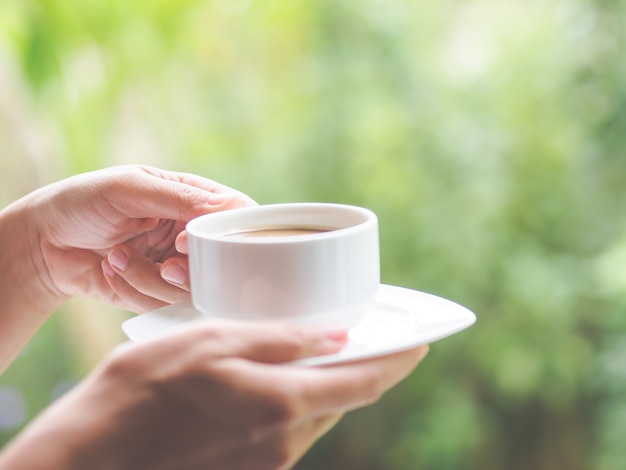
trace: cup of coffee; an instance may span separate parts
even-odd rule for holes
[[[377,217],[371,210],[355,206],[323,203],[286,203],[243,208],[200,216],[187,224],[192,301],[196,309],[205,315],[241,319],[272,319],[316,323],[329,323],[353,326],[361,319],[368,305],[375,298],[380,282],[380,267]]]

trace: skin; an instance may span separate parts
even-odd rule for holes
[[[113,306],[137,312],[143,312],[189,298],[188,285],[173,285],[160,276],[160,271],[174,267],[186,271],[186,256],[175,251],[175,240],[189,220],[202,214],[257,204],[246,195],[210,180],[189,174],[170,172],[143,166],[123,166],[75,176],[40,189],[22,198],[0,212],[0,265],[6,278],[13,282],[0,285],[0,293],[4,301],[0,315],[0,331],[12,332],[0,341],[0,373],[5,368],[52,312],[71,296],[86,296],[99,299]],[[108,259],[125,252],[132,266],[128,280],[138,279],[134,286],[110,270]]]
[[[407,376],[427,353],[427,346],[370,360],[326,367],[307,368],[288,364],[297,359],[336,352],[346,344],[346,330],[290,324],[214,321],[189,326],[149,342],[120,345],[80,384],[44,411],[0,455],[0,468],[58,469],[289,469],[344,413],[375,402],[381,395]],[[184,223],[201,214],[256,204],[250,198],[234,190],[198,176],[130,165],[79,175],[38,190],[0,212],[0,268],[11,281],[0,286],[4,302],[0,314],[0,370],[4,369],[49,315],[71,295],[92,296],[115,306],[140,312],[189,299]]]

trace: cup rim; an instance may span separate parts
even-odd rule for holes
[[[239,208],[201,215],[189,221],[186,225],[188,235],[199,239],[217,241],[225,243],[250,244],[296,243],[339,237],[348,235],[352,232],[358,232],[372,225],[377,224],[377,215],[369,209],[355,205],[335,203],[301,202],[293,203],[278,203]],[[245,222],[244,219],[249,216],[259,217],[265,215],[280,216],[281,211],[285,210],[300,211],[297,215],[312,215],[317,211],[330,209],[346,214],[350,213],[361,217],[362,220],[349,224],[344,227],[318,227],[323,229],[327,228],[330,230],[324,232],[300,235],[292,237],[276,236],[256,237],[225,237],[228,233],[267,228],[268,222],[261,223]],[[230,226],[226,229],[218,229],[213,232],[200,228],[210,222],[222,227]],[[284,227],[292,227],[298,222],[284,222]],[[270,224],[274,227],[280,227],[282,224]],[[307,225],[303,221],[301,225]],[[240,222],[236,224],[232,222]]]

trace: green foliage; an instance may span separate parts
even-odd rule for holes
[[[432,0],[317,0],[119,1],[4,0],[0,5],[0,50],[12,57],[47,132],[57,136],[64,175],[126,162],[153,164],[203,174],[245,191],[262,203],[298,200],[348,202],[372,208],[380,215],[383,281],[435,293],[462,303],[478,313],[478,323],[464,333],[433,345],[429,357],[412,376],[375,406],[350,414],[303,459],[298,468],[416,469],[619,469],[625,463],[626,357],[626,227],[622,213],[626,197],[625,135],[626,69],[622,55],[624,3],[577,0],[511,2]],[[32,379],[7,374],[1,382],[19,381],[26,390],[41,386],[35,373]]]

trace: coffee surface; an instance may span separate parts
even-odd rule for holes
[[[307,235],[326,232],[330,230],[308,228],[293,227],[295,228],[271,228],[265,229],[249,230],[227,234],[228,237],[244,237],[248,238],[259,237],[275,237],[277,236],[282,237]]]

